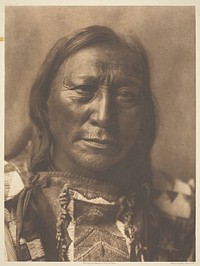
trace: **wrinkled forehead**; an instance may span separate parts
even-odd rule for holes
[[[98,80],[104,82],[111,82],[115,80],[117,81],[135,78],[141,80],[143,75],[141,67],[141,59],[138,53],[130,50],[130,49],[120,46],[114,46],[103,45],[99,46],[95,46],[87,48],[80,50],[64,61],[64,62],[60,69],[59,74],[65,78],[77,83],[80,79],[84,79],[85,77]]]

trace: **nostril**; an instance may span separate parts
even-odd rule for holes
[[[95,101],[91,102],[90,109],[90,123],[95,126],[97,126],[103,128],[116,128],[117,114],[118,113],[116,109],[117,107],[115,99],[112,94],[112,92],[108,86],[105,86],[100,88],[96,96]]]
[[[112,102],[111,104],[110,98],[107,92],[106,92],[98,97],[94,103],[93,101],[93,106],[90,107],[94,110],[92,110],[91,118],[91,122],[95,125],[97,125],[101,127],[107,127],[107,126],[110,122],[112,118],[111,115],[111,108]]]
[[[91,120],[91,123],[96,126],[105,127],[107,127],[111,122],[111,120],[108,115],[104,116],[100,115],[95,115],[97,116],[93,116]]]
[[[107,111],[103,113],[101,109],[99,112],[94,112],[90,118],[90,123],[94,126],[106,129],[110,131],[111,132],[115,132],[113,131],[117,130],[117,118],[112,114],[112,110],[107,110]]]
[[[91,122],[95,125],[97,125],[101,127],[106,127],[110,124],[112,120],[111,111],[109,107],[110,106],[104,105],[100,105],[98,106],[97,106],[95,111],[94,111],[92,116],[91,117]]]

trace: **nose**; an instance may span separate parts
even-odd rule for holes
[[[92,124],[103,128],[107,128],[112,126],[114,122],[113,112],[114,108],[114,104],[112,99],[111,96],[108,91],[106,91],[97,96],[96,100],[93,103],[93,111],[90,117],[91,123]]]

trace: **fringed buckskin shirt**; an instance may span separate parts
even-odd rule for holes
[[[194,227],[194,201],[193,184],[191,180],[187,183],[179,180],[170,181],[162,175],[153,179],[154,188],[150,191],[148,184],[142,184],[138,190],[126,195],[121,195],[119,188],[113,184],[64,172],[50,171],[33,174],[28,172],[25,163],[18,159],[5,164],[5,210],[4,214],[5,220],[5,259],[9,261],[80,261],[93,262],[164,261],[194,261],[194,238],[195,234]]]

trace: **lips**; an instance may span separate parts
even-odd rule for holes
[[[114,140],[110,139],[106,139],[92,138],[85,138],[83,139],[84,141],[95,142],[100,144],[104,144],[113,145],[115,144]]]
[[[85,145],[93,148],[102,149],[112,149],[116,144],[116,142],[115,141],[111,139],[107,139],[93,138],[85,138],[80,141],[84,144],[82,145]]]

